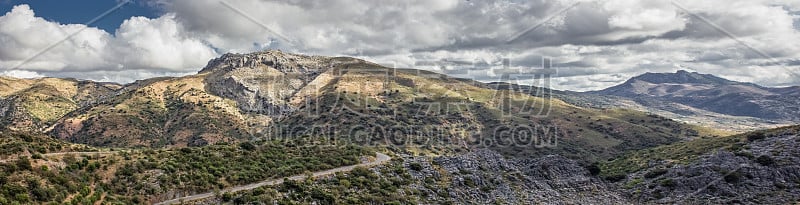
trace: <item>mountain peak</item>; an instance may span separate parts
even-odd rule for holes
[[[217,58],[210,60],[206,67],[199,72],[203,73],[219,71],[225,72],[240,68],[254,68],[262,66],[267,66],[272,67],[284,73],[293,72],[303,72],[310,67],[315,67],[330,58],[318,56],[311,56],[289,53],[278,50],[268,50],[244,54],[236,53],[227,53]]]
[[[703,74],[696,72],[691,72],[684,70],[679,70],[674,73],[646,73],[635,77],[630,79],[627,83],[631,83],[637,80],[657,84],[663,84],[667,83],[676,84],[698,84],[719,85],[723,85],[736,84],[736,82],[732,81],[709,74]]]

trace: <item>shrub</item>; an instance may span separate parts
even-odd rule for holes
[[[636,185],[641,184],[644,180],[640,178],[636,178],[636,179],[631,180],[624,185],[623,188],[627,189],[631,189],[635,187]]]
[[[770,166],[775,164],[775,162],[773,158],[767,155],[762,155],[756,158],[756,162],[764,166]]]
[[[596,176],[601,173],[601,168],[599,167],[597,163],[593,163],[586,167],[589,172],[592,176]]]
[[[255,150],[256,148],[256,146],[249,142],[244,142],[240,144],[240,147],[245,150],[250,151]]]
[[[734,184],[740,182],[740,181],[742,177],[741,173],[737,171],[727,173],[724,177],[724,180],[729,183]]]
[[[15,198],[16,201],[21,202],[28,202],[30,199],[29,195],[24,193],[19,193],[21,194],[16,194],[14,198]]]
[[[32,167],[30,162],[28,158],[24,156],[20,156],[16,163],[17,168],[21,170],[32,170]]]
[[[231,201],[232,197],[233,199],[233,194],[230,192],[226,192],[222,194],[222,200],[225,202]]]
[[[766,134],[762,132],[754,132],[747,135],[748,142],[749,141],[754,141],[766,138]]]
[[[422,170],[422,165],[418,163],[415,162],[410,164],[409,165],[412,170],[418,171]]]
[[[615,175],[610,175],[603,178],[606,180],[612,182],[618,182],[626,178],[627,178],[627,176],[623,174],[613,174]]]
[[[660,181],[660,185],[664,187],[674,187],[675,185],[674,181],[671,179],[665,179]]]
[[[668,171],[669,170],[658,168],[660,169],[656,169],[649,172],[645,173],[644,177],[650,179],[650,178],[654,178],[667,173]]]

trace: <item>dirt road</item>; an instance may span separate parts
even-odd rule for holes
[[[353,165],[341,167],[317,172],[313,172],[312,176],[315,177],[324,176],[334,174],[339,172],[343,172],[350,171],[356,167],[363,166],[372,166],[376,165],[381,164],[390,160],[392,158],[387,155],[380,153],[376,153],[376,161],[369,162]],[[235,192],[254,189],[263,186],[280,184],[283,183],[284,179],[273,179],[256,183],[244,185],[237,186],[225,189],[218,193]],[[214,196],[215,192],[207,192],[173,199],[161,202],[155,204],[157,205],[176,204],[185,201],[183,202],[193,201],[210,197]],[[287,178],[290,180],[304,180],[306,177],[306,175],[297,175],[293,176]]]

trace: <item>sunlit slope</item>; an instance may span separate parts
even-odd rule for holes
[[[10,129],[31,132],[40,132],[45,130],[56,122],[60,118],[72,111],[95,100],[95,99],[109,94],[120,86],[108,83],[100,83],[70,79],[49,78],[31,79],[20,79],[5,77],[0,77],[0,117],[2,117],[0,124]]]

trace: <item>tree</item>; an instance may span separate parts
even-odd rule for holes
[[[222,194],[222,199],[224,202],[228,202],[229,201],[233,198],[233,194],[230,192],[226,192]]]
[[[756,158],[756,162],[764,166],[770,166],[775,164],[775,163],[774,159],[767,155],[762,155]]]
[[[595,163],[590,164],[587,168],[591,175],[596,176],[601,173],[601,168],[597,165],[599,164],[595,162]]]
[[[422,168],[421,164],[415,162],[413,163],[412,163],[409,165],[412,170],[418,171],[422,170]]]
[[[737,170],[728,173],[724,176],[724,180],[729,183],[734,184],[739,183],[742,177],[742,174]]]
[[[15,200],[19,202],[23,202],[24,203],[29,201],[30,199],[29,195],[24,193],[19,193],[21,194],[16,194],[15,196]]]
[[[32,170],[32,167],[30,161],[27,157],[28,156],[20,156],[17,161],[16,164],[17,168],[21,170]]]
[[[257,149],[255,148],[257,147],[250,142],[244,142],[240,144],[240,147],[245,150],[250,151]]]

